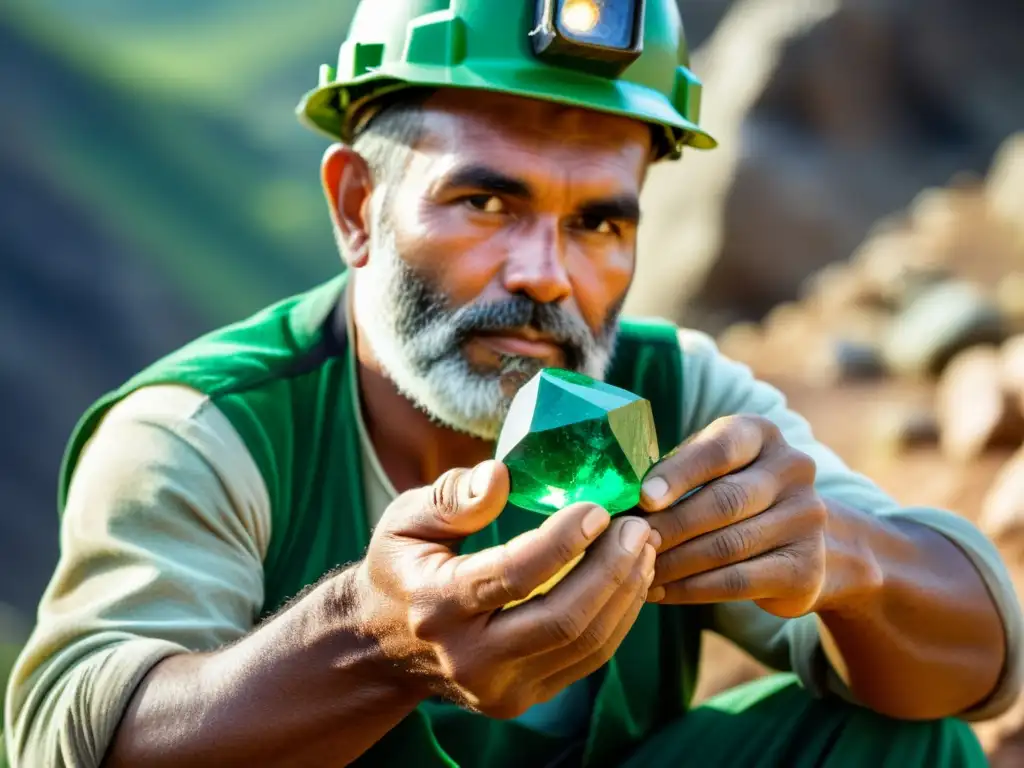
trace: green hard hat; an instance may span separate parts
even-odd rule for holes
[[[655,126],[660,156],[678,158],[684,146],[712,150],[718,143],[698,125],[702,85],[689,69],[689,52],[676,0],[360,0],[346,39],[341,46],[337,66],[322,65],[319,86],[305,95],[297,110],[302,122],[334,139],[349,143],[386,97],[408,88],[463,88],[485,90],[550,101],[638,119]]]

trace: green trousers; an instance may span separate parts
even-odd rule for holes
[[[979,768],[990,765],[968,724],[952,719],[929,722],[909,722],[890,719],[835,699],[814,700],[791,675],[773,675],[725,692],[697,707],[647,740],[621,768],[733,768]]]

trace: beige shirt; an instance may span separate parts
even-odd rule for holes
[[[14,767],[99,766],[135,686],[156,662],[171,654],[215,649],[250,632],[263,607],[263,563],[272,534],[269,497],[256,464],[227,418],[205,396],[183,387],[161,386],[138,391],[112,409],[86,448],[72,480],[61,530],[61,559],[40,605],[37,626],[13,673],[7,695],[5,730]],[[966,719],[986,719],[1007,710],[1022,688],[1022,618],[1010,579],[994,547],[967,520],[941,510],[901,508],[866,478],[849,470],[834,453],[815,440],[807,422],[789,409],[780,391],[754,379],[749,369],[721,356],[707,335],[682,330],[684,434],[692,434],[724,414],[758,413],[776,422],[790,444],[815,458],[819,493],[870,513],[913,519],[946,535],[968,555],[985,581],[1002,615],[1011,650],[997,691],[979,707],[962,715]],[[824,659],[815,615],[785,621],[760,610],[751,602],[716,605],[713,629],[774,669],[794,671],[811,691],[851,696]],[[396,495],[360,422],[368,509],[373,525]]]

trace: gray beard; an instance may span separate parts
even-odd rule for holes
[[[393,234],[386,231],[374,245],[369,263],[357,272],[356,311],[382,370],[404,397],[440,425],[490,441],[496,440],[515,393],[543,367],[537,359],[504,355],[497,369],[481,370],[473,366],[462,351],[467,340],[480,331],[496,332],[529,327],[553,337],[564,350],[565,367],[597,379],[604,379],[616,338],[618,310],[614,310],[597,338],[584,323],[554,304],[540,304],[524,296],[515,296],[503,302],[453,308],[447,296],[410,268],[397,254]]]

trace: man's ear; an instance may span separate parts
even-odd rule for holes
[[[321,178],[330,213],[347,263],[355,269],[365,265],[369,256],[370,230],[370,200],[373,190],[372,174],[364,159],[351,148],[341,144],[334,144],[325,151],[321,167]]]

